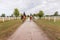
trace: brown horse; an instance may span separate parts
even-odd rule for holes
[[[26,19],[26,16],[23,16],[23,23]]]
[[[30,22],[32,20],[32,16],[30,16]]]

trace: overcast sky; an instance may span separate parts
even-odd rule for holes
[[[4,13],[7,15],[11,15],[13,13],[14,9],[14,8],[18,8],[21,13],[24,12],[26,12],[26,14],[32,13],[36,13],[40,10],[43,10],[46,16],[47,15],[52,14],[56,11],[58,11],[60,15],[60,0],[0,0],[0,16],[3,12]]]

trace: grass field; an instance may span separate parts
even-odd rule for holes
[[[43,29],[43,30],[48,36],[51,40],[60,40],[60,21],[53,22],[53,20],[50,21],[42,19],[37,19],[39,20],[35,20],[36,24],[40,26],[39,27]]]
[[[12,35],[16,29],[22,24],[22,21],[20,20],[9,20],[11,21],[0,22],[0,40],[6,40],[10,35],[11,37],[11,33]]]

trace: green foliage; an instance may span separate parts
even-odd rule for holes
[[[54,16],[58,16],[58,11],[56,11],[54,15]]]
[[[37,16],[37,14],[33,14],[33,16]]]
[[[16,9],[15,7],[14,12],[15,17],[18,17],[19,16],[19,12],[17,8]]]
[[[29,15],[26,16],[29,17]]]
[[[38,11],[40,12],[36,15],[39,16],[40,18],[44,15],[43,11]]]
[[[13,17],[13,15],[12,13],[10,17]]]
[[[5,17],[5,14],[2,14],[1,17]]]

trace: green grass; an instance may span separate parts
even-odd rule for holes
[[[50,21],[42,19],[39,19],[34,21],[38,24],[36,25],[39,25],[40,29],[41,27],[46,34],[47,32],[48,37],[52,38],[50,39],[53,40],[60,40],[60,21],[53,22],[53,20]]]
[[[17,28],[22,24],[22,21],[20,20],[12,20],[8,21],[2,22],[0,24],[0,40],[5,40],[12,35]]]

